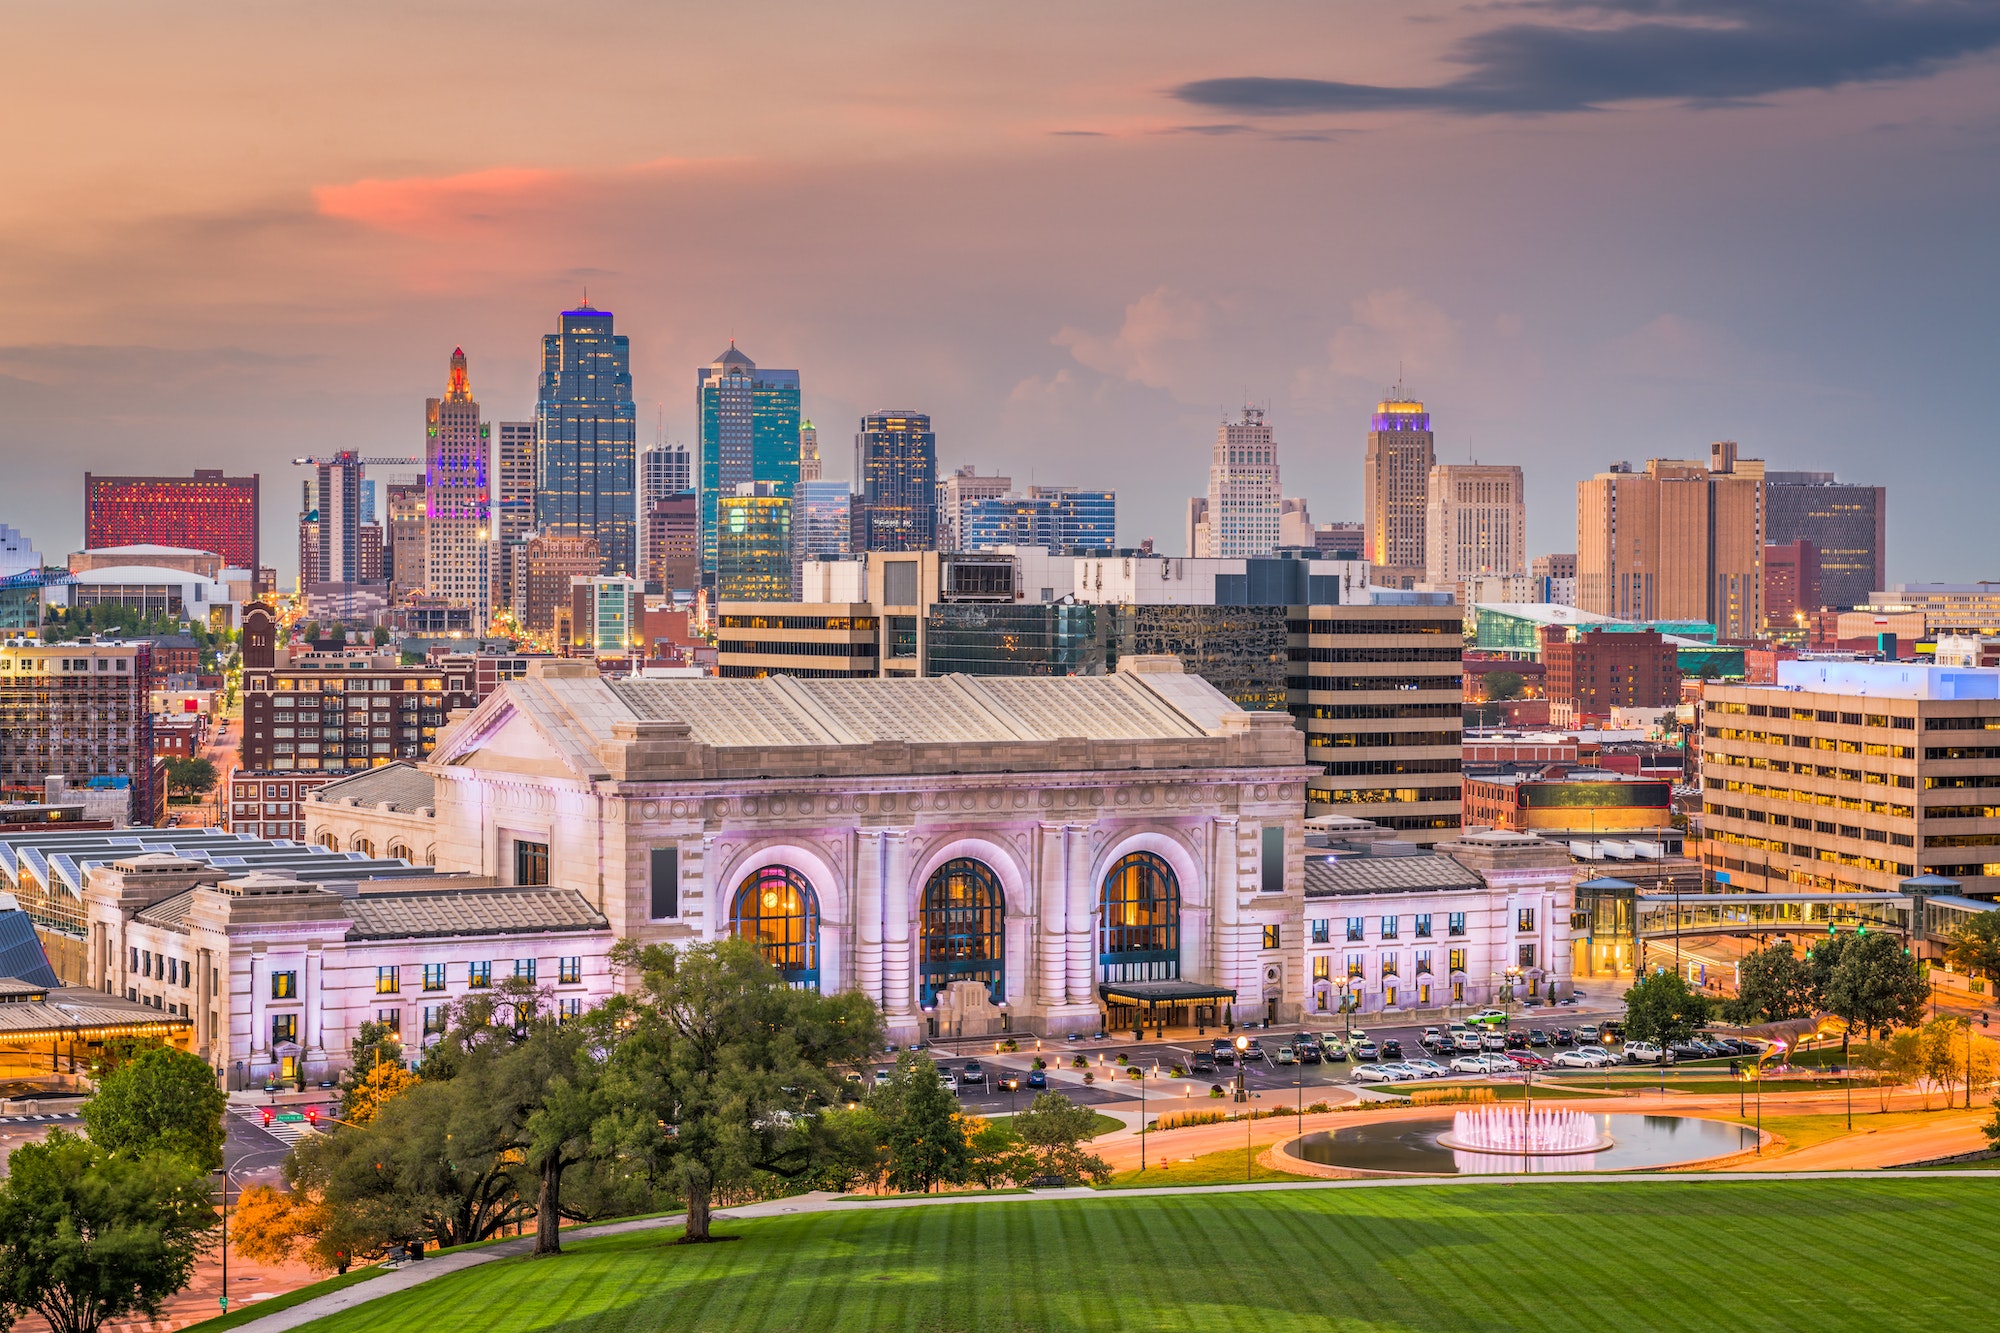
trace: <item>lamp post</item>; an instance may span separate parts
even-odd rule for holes
[[[228,1191],[230,1176],[226,1166],[211,1173],[221,1176],[222,1230],[222,1256],[221,1293],[219,1297],[219,1306],[223,1314],[227,1313],[229,1300],[228,1275]]]
[[[1147,1169],[1146,1120],[1147,1103],[1146,1092],[1146,1069],[1142,1066],[1135,1068],[1139,1078],[1142,1097],[1142,1110],[1139,1131],[1142,1153],[1142,1173]]]
[[[1247,1106],[1247,1096],[1245,1080],[1245,1054],[1248,1048],[1247,1037],[1237,1036],[1234,1043],[1237,1051],[1237,1067],[1235,1100],[1246,1105],[1244,1116],[1246,1132],[1246,1183],[1252,1179],[1251,1133],[1252,1122]]]

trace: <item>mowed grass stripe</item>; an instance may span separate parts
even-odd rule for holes
[[[1019,1330],[1339,1329],[1367,1333],[1428,1329],[1693,1333],[1975,1327],[1988,1322],[2000,1242],[1986,1223],[2000,1204],[2000,1181],[1942,1180],[1480,1186],[980,1203],[905,1209],[848,1209],[719,1225],[741,1240],[706,1246],[672,1246],[670,1230],[571,1243],[562,1258],[497,1260],[312,1324],[312,1333],[595,1333],[667,1327],[692,1333],[877,1333],[1015,1333]]]

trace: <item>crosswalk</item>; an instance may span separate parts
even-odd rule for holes
[[[287,1121],[279,1118],[267,1125],[262,1122],[261,1114],[246,1115],[239,1113],[240,1118],[278,1139],[289,1147],[295,1145],[306,1136],[319,1132],[306,1121]]]
[[[56,1113],[22,1114],[7,1116],[0,1116],[0,1124],[28,1124],[75,1121],[79,1118],[76,1112],[58,1112]]]

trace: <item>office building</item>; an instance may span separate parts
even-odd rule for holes
[[[953,551],[969,549],[965,536],[965,511],[980,501],[1001,499],[1013,495],[1012,478],[1000,475],[979,476],[974,465],[965,465],[937,481],[935,532],[938,550]]]
[[[1534,557],[1530,567],[1530,577],[1533,595],[1529,600],[1540,603],[1575,607],[1577,595],[1577,556],[1573,553],[1557,553]]]
[[[42,586],[44,581],[42,556],[23,533],[8,525],[0,524],[0,634],[10,634],[22,631],[35,631],[40,626]]]
[[[316,529],[313,554],[313,576],[305,582],[348,584],[363,582],[360,558],[360,483],[364,469],[358,452],[347,449],[317,463],[317,478],[311,519]]]
[[[630,575],[637,570],[636,410],[630,371],[629,338],[613,333],[613,313],[585,306],[561,313],[559,331],[545,336],[536,410],[535,461],[537,472],[534,526],[545,534],[593,539],[597,544],[601,573]]]
[[[854,679],[879,677],[880,618],[872,604],[865,602],[798,602],[776,606],[760,603],[722,603],[716,617],[717,675],[730,678],[760,678],[777,674],[804,679]]]
[[[822,460],[820,455],[816,428],[809,419],[801,423],[799,437],[799,479],[800,483],[822,480]]]
[[[732,342],[710,365],[697,369],[697,418],[700,430],[699,489],[702,512],[703,569],[706,574],[718,573],[717,532],[719,499],[736,494],[738,486],[759,482],[772,484],[774,496],[790,498],[800,477],[800,379],[798,370],[760,368]]]
[[[570,589],[574,580],[595,575],[602,564],[593,538],[540,533],[529,539],[522,548],[523,574],[523,626],[535,634],[550,634],[555,631],[558,611],[570,607]]]
[[[699,499],[694,491],[689,490],[651,500],[645,517],[647,564],[644,581],[649,585],[656,584],[664,591],[692,591],[701,586],[700,510]]]
[[[1550,722],[1554,727],[1579,727],[1605,724],[1615,708],[1658,709],[1679,704],[1681,676],[1676,647],[1654,629],[1626,632],[1592,629],[1573,634],[1560,629],[1545,629],[1541,658]]]
[[[1406,587],[1423,577],[1428,553],[1427,527],[1429,478],[1436,463],[1434,435],[1425,405],[1407,393],[1399,382],[1376,406],[1368,436],[1364,466],[1364,497],[1367,558],[1384,571],[1377,579],[1389,586]]]
[[[15,579],[24,574],[40,575],[43,568],[42,556],[34,547],[32,542],[19,529],[0,523],[0,581]],[[76,567],[73,561],[70,568],[74,571]],[[220,559],[215,563],[219,570]]]
[[[487,698],[418,777],[435,788],[408,798],[436,811],[437,868],[573,890],[603,910],[613,937],[641,943],[750,938],[794,985],[866,995],[882,1009],[887,1040],[1000,1031],[1004,1012],[1018,1030],[1085,1033],[1153,1007],[1160,1021],[1192,1022],[1199,1004],[1209,1018],[1292,1020],[1298,1015],[1301,828],[1299,735],[1283,715],[1242,713],[1168,661],[1129,659],[1114,678],[953,678],[889,681],[596,678],[583,662],[543,661]],[[357,797],[342,826],[381,842],[367,797]],[[504,755],[486,740],[498,734],[516,740]],[[557,732],[536,719],[573,719]],[[949,807],[950,837],[934,838]]]
[[[1240,421],[1219,423],[1206,496],[1200,506],[1190,504],[1190,526],[1191,555],[1212,558],[1260,557],[1269,555],[1280,544],[1282,495],[1274,432],[1261,409],[1245,405]]]
[[[1965,584],[1927,583],[1904,583],[1871,594],[1861,611],[1884,615],[1921,615],[1925,631],[1932,635],[1968,635],[1985,638],[2000,635],[2000,582],[1985,581]]]
[[[1116,660],[1106,638],[1112,618],[1110,609],[1068,602],[949,602],[932,605],[925,615],[926,674],[936,676],[959,674],[978,676],[1087,676],[1105,674]]]
[[[1882,662],[1798,661],[1778,661],[1775,686],[1712,683],[1705,688],[1702,744],[1703,856],[1710,872],[1725,872],[1733,885],[1752,890],[1885,891],[1920,873],[1966,880],[1966,896],[1992,897],[2000,867],[2000,748],[1989,739],[2000,732],[2000,671]]]
[[[951,550],[974,551],[1002,546],[1025,546],[1048,545],[1039,539],[1049,531],[1047,504],[1012,494],[969,502],[960,509],[957,521],[958,535]]]
[[[489,426],[481,420],[479,404],[471,394],[465,354],[461,347],[451,355],[446,396],[426,401],[425,505],[426,509],[426,591],[447,605],[471,610],[473,623],[483,632],[491,616],[493,528]]]
[[[1691,620],[1712,623],[1723,640],[1755,639],[1763,630],[1762,585],[1766,533],[1763,462],[1738,458],[1734,441],[1714,443],[1709,462],[1651,459],[1640,472],[1623,463],[1578,484],[1578,607],[1597,614],[1636,621]]]
[[[398,597],[422,591],[425,585],[425,556],[427,540],[425,514],[424,483],[390,483],[387,488],[387,510],[388,530],[385,566],[393,593]]]
[[[1811,541],[1799,540],[1781,545],[1767,545],[1765,553],[1764,586],[1765,623],[1768,633],[1797,642],[1803,642],[1809,615],[1824,608],[1822,574],[1818,551]]]
[[[255,570],[260,566],[258,511],[260,476],[226,477],[221,470],[196,469],[191,477],[112,477],[84,474],[84,547],[93,548],[151,544],[217,551],[231,567]]]
[[[1517,578],[1528,575],[1525,541],[1525,492],[1522,471],[1518,466],[1469,463],[1433,465],[1427,483],[1425,581],[1433,588],[1454,588],[1486,577]]]
[[[1766,472],[1767,544],[1787,545],[1800,541],[1810,541],[1819,554],[1822,604],[1837,610],[1865,606],[1871,593],[1886,587],[1886,487],[1838,483],[1833,473],[1805,472]]]
[[[40,786],[51,776],[74,788],[104,786],[127,789],[132,796],[128,817],[135,823],[156,824],[164,817],[167,796],[162,771],[155,768],[151,700],[154,676],[150,644],[84,640],[54,644],[13,642],[0,646],[0,787]]]
[[[1047,517],[1035,543],[1057,551],[1108,551],[1116,548],[1116,492],[1109,490],[1092,490],[1067,486],[1030,486],[1029,500],[1039,502]]]
[[[936,440],[928,414],[891,410],[863,417],[855,441],[854,550],[862,551],[908,552],[936,549]]]
[[[534,529],[534,500],[537,477],[535,442],[535,421],[504,422],[497,423],[493,477],[492,530],[494,534],[490,602],[493,612],[512,611],[517,617],[521,612],[522,585],[525,572],[521,566],[523,545]]]
[[[1289,698],[1291,714],[1306,734],[1306,759],[1319,770],[1307,785],[1308,815],[1351,815],[1400,832],[1409,841],[1426,845],[1455,835],[1461,820],[1462,624],[1460,608],[1450,604],[1395,604],[1427,595],[1365,593],[1357,603],[1301,605],[1291,613]]]
[[[592,576],[573,579],[570,590],[570,630],[564,656],[600,659],[643,655],[642,634],[644,615],[644,590],[638,580],[614,576]]]
[[[1673,781],[1575,764],[1504,765],[1505,771],[1467,772],[1462,779],[1465,827],[1486,827],[1556,839],[1634,838],[1656,844],[1663,838],[1677,846],[1683,841],[1673,826]]]
[[[471,707],[477,701],[469,656],[460,656],[446,666],[404,666],[398,654],[359,647],[276,649],[269,608],[260,603],[246,609],[243,675],[244,713],[241,752],[246,771],[336,770],[361,768],[428,756],[451,710]]]
[[[642,502],[694,490],[692,455],[684,445],[663,443],[641,454]]]
[[[1955,635],[1938,636],[1935,643],[1932,661],[1937,666],[1981,667],[2000,667],[2000,639]]]
[[[719,497],[717,520],[717,599],[723,602],[787,602],[793,594],[793,499],[780,491],[780,482],[748,482],[737,486],[735,494]]]

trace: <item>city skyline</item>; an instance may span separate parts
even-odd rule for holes
[[[1899,470],[1889,582],[1989,576],[2000,545],[1952,474],[1975,463],[2000,392],[1984,383],[1995,271],[1972,219],[1992,213],[1994,177],[1962,165],[1990,154],[1999,104],[1991,25],[1907,30],[1845,0],[1821,15],[1828,44],[1788,62],[1782,23],[1711,26],[1706,58],[1640,53],[1631,95],[1553,77],[1548,98],[1469,98],[1467,87],[1520,88],[1501,36],[1590,26],[1568,10],[1356,12],[1280,3],[1226,16],[1195,5],[1040,12],[1032,90],[1006,59],[1030,40],[972,9],[892,18],[865,5],[835,26],[800,8],[748,61],[638,6],[616,14],[617,44],[525,10],[482,11],[478,41],[493,78],[588,84],[574,105],[456,101],[397,71],[464,34],[453,8],[396,17],[395,43],[364,18],[342,28],[220,5],[187,24],[129,9],[83,76],[92,106],[55,137],[17,147],[0,237],[14,255],[0,330],[0,435],[22,524],[45,551],[79,547],[73,470],[145,476],[162,450],[231,474],[264,473],[264,546],[286,562],[293,505],[267,423],[287,422],[286,453],[319,455],[406,438],[408,403],[435,394],[435,348],[465,345],[496,421],[530,416],[538,336],[587,290],[633,337],[635,396],[650,417],[665,402],[669,439],[695,439],[682,377],[732,334],[807,376],[806,416],[837,423],[896,402],[931,412],[957,464],[1121,492],[1121,544],[1172,539],[1217,417],[1246,396],[1264,404],[1287,445],[1287,486],[1325,519],[1358,519],[1362,418],[1399,367],[1442,420],[1439,460],[1503,459],[1527,471],[1531,552],[1569,550],[1568,490],[1615,458],[1686,457],[1725,437],[1780,466],[1886,485],[1879,442],[1902,438],[1911,385],[1923,384],[1927,425],[1908,445],[1929,467]],[[19,119],[80,94],[64,53],[86,40],[84,16],[43,7],[15,16],[25,78],[0,96]],[[249,30],[287,44],[286,122],[236,115],[218,89],[277,78],[242,59]],[[866,48],[920,73],[890,96],[843,56]],[[1390,178],[1420,182],[1421,207],[1338,208]],[[367,116],[354,117],[351,75],[363,48],[384,74]],[[1255,182],[1252,213],[1222,180]],[[891,292],[925,291],[914,315]]]

